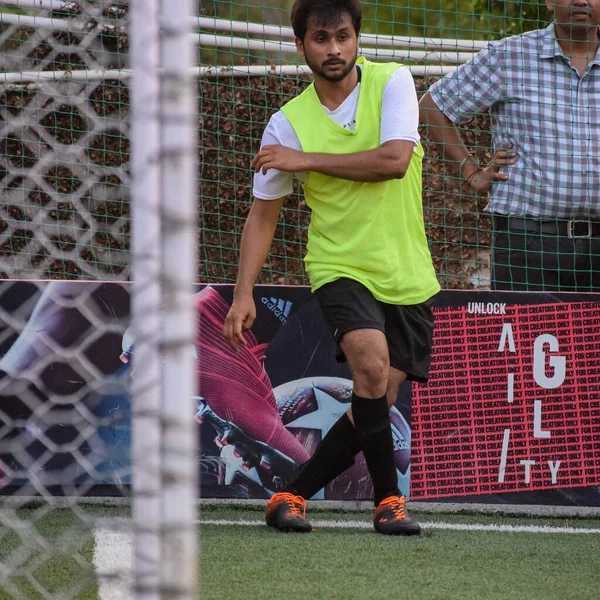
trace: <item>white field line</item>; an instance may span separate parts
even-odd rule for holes
[[[132,572],[133,562],[132,537],[131,532],[122,526],[110,528],[110,524],[96,527],[95,534],[94,565],[98,579],[99,593],[100,600],[131,600],[133,596],[133,581]],[[125,522],[124,518],[118,522]]]
[[[600,534],[600,529],[594,528],[554,527],[549,526],[517,525],[473,524],[462,524],[432,521],[434,522],[420,522],[421,527],[426,530],[471,531],[484,531],[518,533],[535,533],[546,534],[551,533],[574,534]],[[332,520],[310,520],[311,524],[316,528],[347,528],[372,529],[372,524],[368,521]],[[202,519],[196,523],[203,525],[234,526],[264,526],[264,522],[256,520],[234,520]]]
[[[133,600],[132,553],[132,536],[130,519],[109,519],[95,529],[95,541],[94,562],[99,584],[99,600]],[[421,523],[423,530],[439,530],[472,532],[477,531],[546,534],[600,534],[600,528],[590,528],[558,527],[525,525],[521,526],[485,524],[460,524],[434,521]],[[372,525],[369,521],[331,520],[315,520],[310,521],[316,529],[371,529]],[[203,519],[196,522],[200,525],[266,527],[263,520],[243,520]]]

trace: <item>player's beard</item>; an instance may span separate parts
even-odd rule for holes
[[[305,51],[305,60],[307,65],[311,70],[315,74],[330,82],[335,83],[343,80],[354,68],[358,57],[358,51],[350,62],[343,61],[343,59],[339,59],[345,65],[342,71],[334,75],[328,75],[323,67],[330,61],[326,61],[321,65],[319,66],[311,60]]]

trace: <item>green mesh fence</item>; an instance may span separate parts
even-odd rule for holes
[[[0,184],[3,190],[0,217],[0,276],[7,277],[125,279],[129,277],[129,182],[127,2],[107,0],[48,3],[0,1],[0,68],[6,75],[0,91]],[[289,26],[290,0],[198,1],[199,66],[199,251],[198,280],[210,282],[235,281],[241,232],[252,201],[252,174],[249,166],[270,115],[307,86],[311,76],[295,52]],[[553,18],[542,1],[383,0],[363,3],[363,53],[372,60],[395,60],[410,66],[420,96],[444,74],[474,57],[491,40],[546,27]],[[491,220],[483,210],[489,199],[474,193],[457,175],[457,164],[448,161],[423,126],[421,133],[425,148],[423,198],[426,226],[440,283],[447,288],[489,288],[490,270]],[[299,190],[286,200],[270,257],[260,277],[261,282],[307,284],[302,262],[310,213]],[[482,111],[459,128],[466,146],[483,166],[492,158],[492,128],[489,111]],[[31,76],[19,78],[19,73],[52,70],[68,73],[69,81],[47,80]],[[36,16],[37,22],[19,22],[18,18]],[[76,78],[84,70],[86,78]]]
[[[588,291],[600,289],[598,229],[600,162],[597,98],[600,91],[598,39],[600,11],[592,6],[557,0],[549,10],[545,2],[448,1],[428,2],[420,1],[363,2],[362,55],[372,60],[402,62],[412,70],[419,96],[425,94],[443,75],[472,60],[493,40],[510,40],[481,55],[482,67],[461,70],[457,86],[439,85],[447,115],[454,113],[464,145],[483,168],[506,143],[518,153],[519,168],[505,167],[501,174],[510,173],[508,183],[494,182],[490,193],[477,193],[458,172],[459,160],[441,145],[434,126],[420,128],[426,152],[423,181],[423,199],[426,227],[440,284],[445,288],[552,289]],[[245,170],[258,146],[264,125],[272,113],[306,86],[311,77],[296,55],[289,29],[289,4],[267,3],[204,2],[202,6],[204,39],[201,60],[207,67],[201,81],[201,102],[203,167],[201,186],[204,277],[210,281],[233,281],[235,277],[237,240],[250,204],[251,174]],[[286,201],[271,257],[260,277],[263,282],[306,283],[301,261],[309,216],[300,193]],[[461,96],[467,105],[481,105],[465,118],[461,117]],[[496,220],[492,230],[491,212],[512,217]],[[260,28],[262,23],[281,26]],[[216,68],[227,65],[234,70]]]
[[[201,14],[205,18],[203,32],[217,34],[212,38],[207,35],[200,56],[203,65],[236,66],[236,73],[214,70],[201,78],[200,91],[202,168],[200,183],[201,213],[201,276],[208,281],[235,281],[240,232],[251,203],[252,174],[247,169],[253,154],[258,150],[263,129],[273,112],[304,89],[311,79],[305,69],[298,75],[288,68],[283,74],[244,75],[244,65],[302,65],[292,45],[288,2],[259,3],[213,2],[201,2]],[[433,3],[422,0],[402,2],[386,0],[377,2],[363,2],[363,53],[373,60],[390,60],[390,51],[398,52],[395,60],[411,66],[419,94],[423,94],[444,72],[469,59],[490,40],[511,33],[547,25],[546,15],[538,3],[442,1]],[[456,166],[449,166],[437,147],[428,144],[426,131],[422,131],[426,153],[423,182],[425,219],[435,264],[442,286],[453,288],[487,287],[489,283],[490,220],[481,212],[487,201],[468,191],[456,177]],[[286,200],[268,264],[261,274],[261,282],[308,283],[301,263],[310,214],[300,192]],[[484,164],[491,158],[490,115],[482,114],[462,128],[463,137],[474,155]],[[243,23],[279,25],[282,30],[253,28],[251,33],[243,32]],[[409,36],[415,41],[392,45],[385,36]],[[248,45],[226,41],[225,36],[248,39]],[[237,31],[226,31],[228,21],[239,22]],[[271,39],[270,52],[262,51],[259,44]]]
[[[119,71],[128,65],[127,3],[107,1],[85,2],[62,2],[54,0],[9,0],[0,3],[0,185],[2,189],[0,207],[0,278],[127,279],[129,263],[129,173],[128,92],[126,76]]]

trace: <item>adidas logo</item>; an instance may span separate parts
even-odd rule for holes
[[[289,316],[293,303],[291,301],[287,301],[273,297],[268,298],[262,296],[261,301],[284,325],[287,321],[287,317]]]
[[[392,425],[392,434],[393,438],[394,452],[410,450],[410,445],[409,441],[405,439],[405,438],[397,429],[397,428]]]

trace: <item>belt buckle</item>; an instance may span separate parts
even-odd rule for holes
[[[592,223],[589,221],[567,221],[567,234],[568,238],[591,238],[592,234]],[[587,226],[587,234],[583,235],[576,235],[573,230],[575,225],[580,224],[584,224],[584,222]]]

